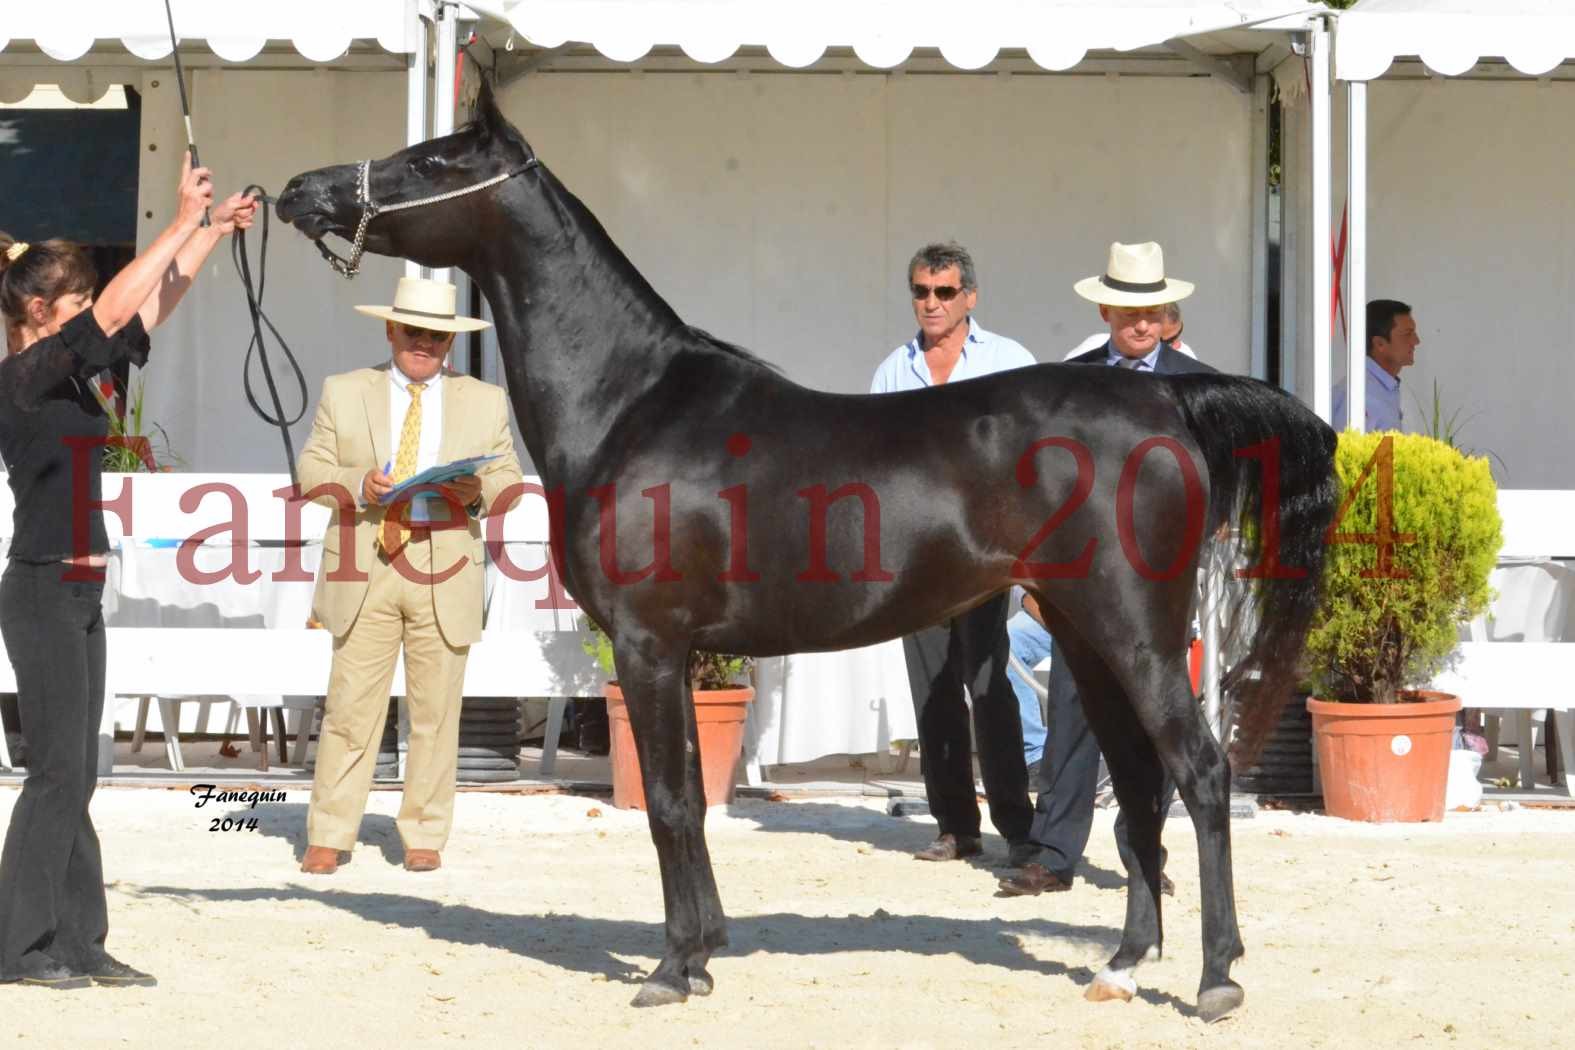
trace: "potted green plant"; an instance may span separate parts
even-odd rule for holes
[[[1493,595],[1487,583],[1502,539],[1496,487],[1486,458],[1468,456],[1443,442],[1421,435],[1346,432],[1340,436],[1335,462],[1343,497],[1330,537],[1321,607],[1308,637],[1305,660],[1315,696],[1308,700],[1321,770],[1326,812],[1346,818],[1373,821],[1441,820],[1454,720],[1461,699],[1423,689],[1458,645],[1460,624],[1482,613]]]
[[[139,377],[135,385],[128,390],[119,390],[114,379],[108,378],[88,384],[90,391],[108,418],[108,441],[103,450],[103,470],[108,472],[135,473],[145,471],[151,473],[170,470],[181,461],[171,447],[167,432],[158,424],[144,419],[144,401],[145,379]]]
[[[688,672],[698,731],[701,769],[707,807],[732,801],[748,708],[755,691],[749,683],[752,659],[694,649],[689,656]],[[613,804],[619,808],[646,808],[640,766],[624,696],[616,680],[612,641],[590,617],[581,617],[582,645],[609,678],[605,688],[609,729],[609,755],[612,768]]]

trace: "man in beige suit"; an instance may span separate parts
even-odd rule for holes
[[[369,791],[398,654],[404,648],[410,727],[406,778],[397,826],[404,844],[406,870],[427,871],[439,867],[452,822],[461,696],[468,647],[482,636],[483,548],[479,522],[506,488],[521,481],[503,389],[444,369],[455,333],[487,327],[487,322],[456,315],[453,284],[404,277],[391,306],[357,306],[358,311],[383,319],[393,355],[390,364],[329,377],[325,382],[311,435],[298,460],[298,478],[305,496],[334,506],[314,598],[314,618],[334,634],[334,654],[308,820],[304,873],[332,874],[354,846]],[[498,457],[442,486],[431,525],[414,524],[409,502],[378,503],[397,483],[432,466],[486,453]]]

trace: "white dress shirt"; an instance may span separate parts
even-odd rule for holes
[[[443,377],[441,372],[429,379],[421,394],[422,424],[416,467],[417,473],[438,464],[442,433],[442,406],[441,385]],[[405,416],[412,399],[407,387],[411,381],[392,363],[389,368],[390,388],[390,410],[389,414],[390,440],[388,445],[390,460],[385,466],[388,473],[392,473],[394,460],[398,454]]]

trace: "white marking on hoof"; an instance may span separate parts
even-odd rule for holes
[[[1107,967],[1097,974],[1085,993],[1085,998],[1090,1001],[1130,1001],[1136,993],[1136,985],[1132,970],[1113,970]]]
[[[1162,958],[1161,949],[1158,945],[1152,945],[1146,951],[1143,957],[1143,961],[1148,962],[1153,962],[1158,961]]]

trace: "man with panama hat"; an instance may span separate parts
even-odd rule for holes
[[[1014,876],[1001,879],[998,887],[1009,896],[1069,890],[1091,831],[1100,757],[1099,747],[1087,722],[1075,682],[1058,644],[1053,644],[1047,702],[1046,745],[1040,768],[1035,813],[1029,836],[1040,852]],[[1081,297],[1098,305],[1100,317],[1109,327],[1109,338],[1101,345],[1069,359],[1070,363],[1119,367],[1150,373],[1215,372],[1212,368],[1170,347],[1161,337],[1166,305],[1192,295],[1194,284],[1166,276],[1161,245],[1149,242],[1140,244],[1112,243],[1105,272],[1077,282],[1073,288]],[[1115,829],[1120,856],[1130,870],[1133,860],[1124,818],[1118,817]],[[1164,781],[1164,805],[1168,806],[1175,789],[1167,775]],[[1165,892],[1174,892],[1163,873],[1160,882]],[[1092,703],[1118,702],[1094,697]]]
[[[334,634],[334,654],[307,823],[306,873],[331,875],[355,844],[370,787],[397,657],[404,650],[410,725],[404,792],[397,826],[404,845],[406,870],[427,871],[439,867],[451,826],[456,774],[461,693],[468,647],[482,635],[483,549],[479,522],[509,486],[522,482],[503,389],[444,368],[455,333],[480,330],[490,323],[456,314],[454,284],[403,277],[390,306],[356,306],[357,311],[382,320],[392,353],[388,364],[327,377],[311,434],[296,464],[303,495],[333,507],[313,602],[313,617]],[[481,454],[497,457],[444,484],[433,522],[412,524],[408,501],[379,502],[396,484],[430,467]]]

